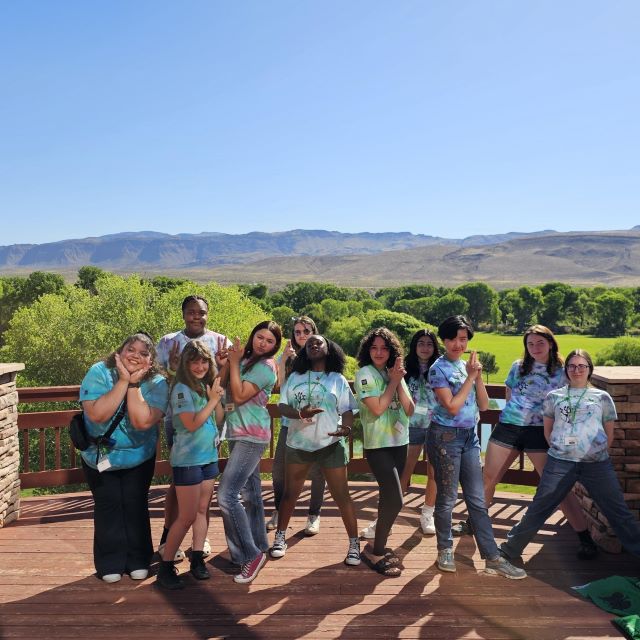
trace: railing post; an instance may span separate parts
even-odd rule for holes
[[[17,406],[18,402],[18,394],[16,390],[16,373],[24,369],[24,364],[18,363],[0,363],[0,528],[14,520],[18,519],[20,512],[19,447]]]
[[[623,491],[625,500],[637,519],[640,515],[640,366],[595,367],[592,377],[592,385],[609,393],[615,402],[618,418],[615,425],[613,445],[610,449],[610,457]],[[602,547],[611,552],[620,552],[621,546],[605,517],[590,498],[584,488],[578,482],[574,490],[586,513],[588,523],[593,537]]]

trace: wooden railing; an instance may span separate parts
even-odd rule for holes
[[[65,410],[19,413],[18,424],[21,437],[20,470],[21,488],[51,487],[84,482],[83,470],[78,466],[79,456],[67,438],[61,437],[67,430],[71,418],[78,410]],[[79,386],[63,386],[59,387],[18,388],[19,403],[61,402],[79,401]],[[536,472],[524,470],[524,459],[522,454],[516,467],[508,470],[502,482],[526,485],[537,485],[538,479]],[[277,405],[271,403],[268,407],[271,418],[271,439],[267,456],[261,460],[261,472],[271,473],[275,446],[275,422],[280,418]],[[366,459],[354,456],[354,440],[349,438],[350,463],[348,468],[350,473],[370,473]],[[499,410],[491,409],[481,413],[481,424],[477,429],[482,441],[483,431],[498,422]],[[155,475],[170,475],[171,468],[168,460],[162,458],[162,434],[158,444]],[[505,387],[501,385],[487,385],[490,398],[505,399]],[[33,430],[38,430],[37,444],[38,450],[37,463],[33,469],[30,460],[34,437],[29,437]],[[426,463],[421,459],[417,464],[414,473],[426,474]],[[68,448],[67,465],[63,465],[63,440]],[[47,447],[53,443],[53,450],[47,457]],[[220,465],[223,469],[226,458],[221,458]],[[53,441],[49,435],[53,429]]]

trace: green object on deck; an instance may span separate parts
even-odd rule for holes
[[[614,619],[613,622],[625,635],[627,637],[632,640],[640,640],[640,616],[636,615],[630,615],[623,617]]]
[[[583,597],[590,600],[599,607],[611,613],[628,617],[640,615],[640,579],[636,577],[613,576],[595,581],[579,587],[572,587]]]

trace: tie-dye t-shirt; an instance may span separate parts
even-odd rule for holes
[[[141,464],[155,455],[158,432],[157,424],[149,429],[138,430],[130,423],[127,412],[115,429],[111,437],[116,443],[108,452],[108,458],[111,465],[110,470],[132,468]],[[80,401],[96,400],[107,393],[114,387],[117,376],[116,370],[111,370],[101,361],[91,367],[83,379],[80,389]],[[150,407],[159,409],[162,413],[166,413],[169,397],[168,386],[164,377],[157,375],[141,383],[140,388],[144,399]],[[89,435],[97,437],[106,433],[111,422],[111,417],[103,423],[93,423],[85,412],[84,419]],[[96,469],[96,446],[92,445],[80,454],[87,465]]]
[[[617,420],[615,405],[610,395],[605,391],[591,387],[571,389],[566,386],[549,393],[544,401],[543,410],[544,417],[554,419],[550,440],[548,455],[558,459],[576,462],[596,462],[608,459],[608,442],[603,423]]]
[[[431,387],[423,375],[418,378],[411,377],[407,379],[407,386],[415,405],[415,410],[413,415],[411,416],[409,425],[410,427],[427,428],[431,422],[434,408],[437,404],[437,400]]]
[[[173,415],[173,425],[175,429],[174,441],[171,449],[170,460],[173,467],[205,465],[218,460],[217,450],[215,444],[218,433],[214,420],[213,413],[196,431],[189,431],[182,422],[181,415],[185,413],[196,413],[205,407],[208,401],[206,397],[197,393],[183,383],[176,383],[171,390],[170,404]]]
[[[429,370],[428,379],[432,389],[445,388],[450,389],[453,395],[457,394],[467,378],[466,362],[462,360],[452,361],[441,355],[434,363]],[[461,428],[475,428],[479,420],[479,413],[476,398],[475,384],[473,385],[462,407],[457,415],[452,415],[439,403],[434,407],[432,421],[443,426]]]
[[[322,413],[316,414],[310,424],[298,419],[288,419],[287,447],[308,451],[316,451],[337,442],[342,437],[326,435],[330,432],[335,432],[338,427],[338,418],[344,413],[356,409],[357,403],[346,379],[339,372],[326,373],[309,371],[305,373],[292,373],[281,390],[280,401],[299,411],[308,404],[323,409]]]
[[[364,449],[372,449],[405,445],[409,443],[409,434],[408,430],[409,418],[405,412],[398,398],[397,392],[388,408],[379,416],[375,416],[367,407],[363,400],[370,397],[380,397],[388,386],[388,376],[386,372],[380,372],[374,365],[367,365],[357,371],[354,385],[358,401],[361,421],[363,426],[364,444]],[[400,384],[409,396],[409,391],[404,378]]]
[[[243,440],[260,444],[269,443],[271,435],[270,417],[266,407],[272,390],[277,380],[276,365],[273,359],[261,360],[255,363],[249,371],[245,372],[246,361],[241,362],[240,373],[241,380],[250,382],[259,388],[259,392],[243,404],[234,404],[233,410],[226,414],[226,440]]]
[[[548,393],[566,384],[566,377],[561,366],[557,367],[553,374],[548,373],[546,364],[534,362],[530,372],[525,375],[520,375],[521,360],[517,360],[512,365],[505,383],[511,390],[511,396],[500,415],[500,422],[518,426],[531,426],[543,424],[543,417],[542,408],[544,400]]]

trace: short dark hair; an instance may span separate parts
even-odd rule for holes
[[[448,340],[454,339],[457,335],[458,331],[462,329],[467,331],[468,339],[471,340],[474,335],[474,330],[469,320],[464,315],[457,315],[455,316],[451,316],[445,319],[438,327],[438,336],[443,340],[447,339]]]
[[[389,355],[388,366],[393,366],[397,358],[403,358],[403,352],[402,346],[397,336],[386,327],[379,327],[371,330],[364,336],[360,344],[357,356],[358,366],[363,367],[372,364],[370,353],[371,347],[376,337],[382,338],[389,349]]]
[[[342,348],[336,343],[316,333],[315,335],[323,338],[327,345],[327,355],[325,359],[325,372],[328,373],[334,372],[342,374],[345,368],[346,358]],[[298,373],[305,373],[311,369],[311,362],[308,357],[306,349],[300,349],[293,361],[292,366],[292,371]]]
[[[197,295],[190,295],[186,297],[182,302],[181,309],[183,313],[190,302],[199,301],[203,302],[208,310],[209,306],[208,301],[204,297]]]
[[[564,366],[565,373],[568,379],[568,368],[570,361],[572,357],[577,356],[584,358],[587,362],[589,368],[588,381],[590,382],[593,373],[594,367],[592,359],[590,355],[586,350],[582,349],[574,349],[567,355]]]

